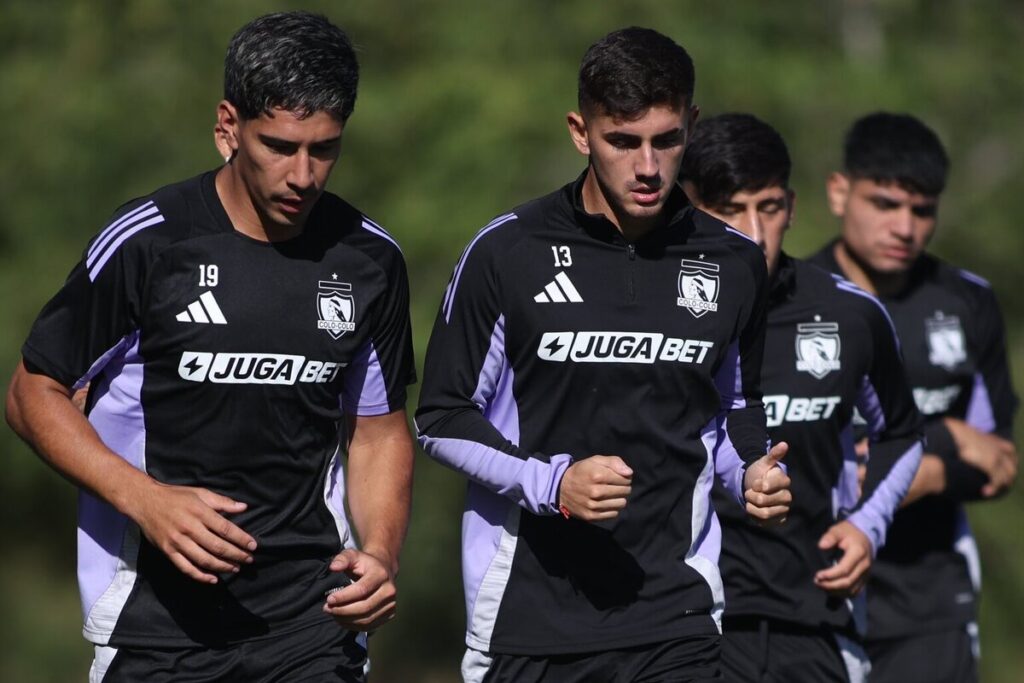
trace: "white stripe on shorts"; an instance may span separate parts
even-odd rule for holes
[[[115,648],[97,645],[95,648],[95,656],[90,668],[89,677],[89,683],[101,683],[118,650]]]

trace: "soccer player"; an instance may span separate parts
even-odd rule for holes
[[[375,223],[324,187],[338,157],[341,139],[356,98],[359,65],[347,36],[324,18],[304,12],[262,16],[243,27],[232,39],[226,56],[224,100],[217,106],[218,128],[231,163],[124,204],[94,239],[58,294],[46,305],[29,334],[8,392],[7,417],[13,428],[55,469],[80,487],[79,574],[86,638],[96,645],[90,681],[363,680],[365,635],[394,616],[399,553],[409,514],[413,446],[404,415],[405,385],[413,379],[405,265],[395,241]],[[346,422],[351,524],[343,510],[345,491],[337,433]],[[69,396],[90,381],[85,419]]]
[[[785,516],[789,503],[788,478],[777,463],[786,450],[782,443],[767,452],[764,414],[757,386],[763,342],[765,262],[754,242],[690,206],[676,183],[679,165],[698,112],[692,103],[695,70],[685,49],[649,28],[627,28],[611,33],[587,49],[579,73],[579,111],[567,114],[571,140],[590,163],[575,182],[493,219],[467,246],[447,287],[429,346],[416,424],[426,453],[469,478],[463,529],[463,568],[468,627],[462,673],[466,681],[551,681],[718,680],[722,588],[718,570],[719,526],[709,502],[715,455],[729,461],[733,501],[762,521]]]
[[[842,221],[841,236],[818,252],[811,260],[877,294],[890,312],[902,343],[907,372],[916,402],[925,418],[926,452],[904,507],[896,514],[886,546],[879,556],[868,587],[868,652],[873,664],[872,682],[900,681],[959,682],[976,680],[976,602],[980,579],[977,554],[961,502],[990,498],[1006,490],[1017,474],[1017,455],[1009,434],[1017,402],[1010,383],[1001,313],[989,284],[977,275],[958,269],[924,252],[936,226],[939,199],[946,181],[948,158],[936,134],[913,116],[877,112],[857,120],[845,136],[844,169],[829,176],[827,186],[830,209]]]
[[[885,540],[887,528],[921,461],[919,417],[905,379],[895,333],[880,302],[848,282],[786,254],[781,247],[793,214],[795,195],[788,185],[791,163],[783,138],[769,125],[749,114],[726,114],[700,122],[687,149],[680,174],[685,191],[697,207],[730,224],[762,245],[769,270],[767,328],[761,382],[771,439],[788,443],[787,465],[794,497],[786,525],[768,529],[750,523],[729,504],[729,494],[718,484],[714,490],[714,503],[722,521],[722,570],[726,601],[723,629],[723,667],[729,681],[865,682],[867,660],[860,644],[852,599],[861,591],[874,556]],[[874,441],[863,489],[859,495],[852,423],[855,406],[871,420]]]

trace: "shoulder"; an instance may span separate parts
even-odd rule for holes
[[[470,260],[478,262],[494,260],[501,263],[508,263],[516,247],[531,236],[545,229],[553,219],[557,220],[562,208],[559,204],[558,191],[532,200],[519,205],[506,212],[498,214],[477,230],[467,243],[460,258],[457,268],[461,268]]]
[[[994,291],[988,280],[970,271],[958,267],[944,260],[930,254],[925,254],[921,258],[925,276],[946,292],[950,296],[954,296],[963,300],[971,311],[980,308],[998,308]]]
[[[720,220],[696,208],[692,208],[691,213],[695,241],[699,242],[703,241],[725,249],[753,278],[759,287],[767,281],[767,272],[764,252],[751,238]]]
[[[193,232],[197,210],[201,204],[200,183],[203,175],[191,179],[163,187],[147,195],[130,200],[117,208],[100,231],[95,234],[86,248],[85,262],[90,278],[94,280],[115,255],[136,259],[149,259],[168,245],[189,237]]]
[[[340,248],[353,250],[387,274],[390,280],[396,273],[405,273],[405,260],[400,244],[388,230],[359,209],[335,194],[326,192],[321,197],[307,227],[314,232],[314,239],[326,249]]]
[[[794,259],[794,264],[797,269],[803,291],[813,296],[820,297],[840,316],[861,321],[876,335],[883,333],[897,338],[895,326],[884,304],[875,296],[838,274],[827,271],[816,264]]]

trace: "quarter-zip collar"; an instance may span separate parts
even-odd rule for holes
[[[693,231],[692,218],[693,208],[685,194],[678,185],[674,184],[662,211],[669,219],[634,242],[639,251],[654,245],[680,242],[681,235],[688,234]],[[629,243],[615,225],[606,216],[587,212],[583,205],[582,192],[583,184],[590,170],[588,166],[574,182],[563,188],[563,198],[571,212],[573,222],[595,239],[612,244],[625,245]]]

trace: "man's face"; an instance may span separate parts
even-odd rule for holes
[[[791,221],[795,198],[793,191],[779,185],[774,185],[753,192],[745,191],[736,192],[726,202],[717,206],[707,205],[697,196],[692,184],[684,181],[683,186],[696,207],[726,223],[749,237],[761,247],[765,254],[769,274],[773,274],[777,266],[785,232]]]
[[[696,109],[676,108],[656,104],[635,120],[624,120],[606,114],[592,113],[585,117],[573,112],[568,117],[570,132],[579,151],[589,156],[593,177],[601,192],[593,197],[598,206],[589,208],[606,215],[620,226],[624,222],[643,222],[659,215],[676,180],[689,132],[697,114]]]
[[[883,275],[901,274],[909,270],[924,251],[934,233],[937,219],[938,197],[919,194],[905,189],[895,182],[881,183],[868,179],[853,179],[835,172],[828,180],[827,189],[830,208],[833,214],[842,219],[842,240],[846,247],[864,267]]]
[[[265,225],[291,228],[303,226],[314,204],[322,193],[339,154],[343,124],[339,119],[324,111],[317,112],[305,118],[299,118],[292,112],[281,109],[247,120],[232,116],[234,108],[228,103],[221,102],[219,124],[229,129],[228,142],[235,153],[230,165],[244,185],[258,217]],[[232,109],[225,122],[225,107]]]

